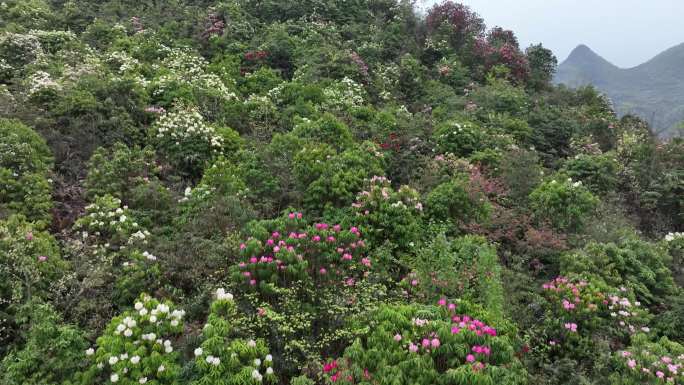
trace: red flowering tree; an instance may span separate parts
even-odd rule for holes
[[[445,37],[454,49],[459,49],[468,41],[472,39],[482,37],[486,27],[482,18],[465,5],[451,1],[445,1],[440,4],[434,5],[429,11],[426,19],[426,23],[430,36]]]

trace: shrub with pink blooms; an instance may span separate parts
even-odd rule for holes
[[[287,287],[290,283],[299,281],[319,285],[344,285],[353,286],[354,282],[367,276],[372,266],[373,260],[365,254],[366,244],[358,228],[354,226],[344,228],[338,224],[317,223],[308,227],[301,212],[291,212],[284,218],[254,229],[255,234],[240,245],[241,254],[244,259],[234,270],[234,280],[265,295],[272,294],[277,287]]]
[[[631,345],[615,353],[613,357],[613,371],[610,377],[610,385],[645,385],[668,384],[684,384],[684,346],[665,337],[654,342],[645,335],[638,335],[633,338]]]
[[[274,354],[282,356],[281,367],[290,375],[296,372],[296,367],[304,357],[315,357],[324,352],[340,352],[357,333],[355,329],[347,327],[348,320],[353,316],[376,306],[386,290],[382,285],[368,279],[377,261],[366,253],[366,244],[358,227],[318,223],[308,225],[302,213],[293,211],[276,220],[255,222],[247,225],[247,231],[252,236],[240,245],[242,260],[238,265],[232,267],[232,279],[241,298],[241,306],[252,310],[254,315],[249,317],[250,328],[257,336],[267,338]]]
[[[483,384],[488,383],[509,385],[526,383],[527,373],[515,355],[517,346],[514,327],[504,320],[491,325],[491,317],[479,307],[464,301],[450,301],[443,298],[438,301],[437,306],[409,305],[384,305],[361,322],[367,333],[355,341],[345,352],[343,357],[335,361],[327,361],[323,367],[324,375],[334,382],[345,384],[384,384],[403,383],[426,384]]]

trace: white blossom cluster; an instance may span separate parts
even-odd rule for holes
[[[341,81],[337,82],[326,88],[323,91],[326,99],[325,106],[326,108],[341,109],[360,106],[364,104],[364,89],[360,84],[345,76]]]
[[[24,34],[7,32],[0,34],[0,48],[6,52],[11,52],[18,56],[4,59],[9,59],[9,62],[16,62],[26,64],[31,64],[36,62],[45,57],[45,53],[38,37],[30,33]]]
[[[675,240],[684,238],[684,233],[680,232],[670,232],[664,238],[666,242],[671,242]]]
[[[197,55],[187,48],[175,48],[169,50],[168,56],[162,61],[161,67],[168,70],[151,84],[155,88],[153,92],[154,96],[161,96],[173,85],[187,85],[200,90],[207,91],[218,94],[226,101],[237,100],[237,96],[220,77],[215,74],[206,71],[207,63],[203,58]]]
[[[62,89],[61,84],[54,80],[52,78],[47,72],[41,71],[37,71],[28,78],[28,88],[27,95],[31,96],[41,91],[48,89],[58,91]]]
[[[166,304],[160,303],[148,296],[144,296],[141,301],[135,303],[134,310],[127,312],[124,316],[115,318],[110,326],[112,334],[106,334],[102,337],[103,341],[97,351],[92,347],[85,350],[85,356],[90,357],[96,355],[97,368],[102,371],[108,366],[110,382],[115,383],[126,377],[141,384],[145,384],[149,380],[154,382],[155,376],[167,370],[164,363],[169,364],[169,360],[175,360],[171,357],[162,357],[162,364],[156,365],[151,362],[159,362],[159,358],[154,356],[160,351],[164,354],[170,354],[175,351],[170,336],[181,331],[185,311],[173,308]],[[116,342],[112,339],[122,339]]]
[[[106,60],[107,62],[118,67],[118,72],[121,74],[136,70],[139,67],[140,63],[139,61],[131,56],[127,53],[123,51],[115,51],[108,54]]]
[[[185,107],[181,106],[175,110],[162,114],[153,127],[156,137],[162,140],[169,141],[179,146],[185,141],[198,139],[207,143],[215,150],[220,150],[223,145],[223,138],[217,134],[214,128],[205,122],[197,107]]]

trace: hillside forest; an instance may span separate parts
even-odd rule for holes
[[[558,60],[541,44],[521,48],[513,31],[487,25],[474,9],[448,0],[421,11],[407,0],[3,0],[0,4],[0,385],[321,385],[325,384],[408,385],[609,385],[684,384],[684,139],[659,139],[644,120],[629,115],[618,118],[609,99],[590,86],[574,89],[551,84]]]

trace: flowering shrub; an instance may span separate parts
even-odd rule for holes
[[[232,268],[232,280],[237,283],[244,305],[255,310],[256,316],[250,319],[251,330],[258,335],[267,337],[273,352],[280,358],[279,365],[288,374],[297,373],[300,364],[305,357],[315,357],[326,351],[340,351],[350,339],[357,335],[357,330],[347,325],[351,317],[377,305],[377,300],[387,290],[365,278],[372,273],[376,261],[365,254],[366,244],[358,228],[322,223],[307,226],[301,213],[292,211],[283,218],[251,224],[247,226],[252,237],[240,245],[242,261]]]
[[[174,111],[162,114],[151,129],[151,134],[157,149],[173,163],[179,170],[187,173],[191,176],[197,176],[205,166],[207,162],[221,154],[229,154],[238,150],[241,143],[239,135],[231,129],[226,127],[217,128],[209,125],[196,107],[177,105]]]
[[[62,260],[56,240],[48,233],[43,231],[35,225],[18,216],[13,216],[0,222],[0,342],[2,342],[0,353],[4,353],[5,347],[9,348],[9,343],[17,337],[15,333],[16,322],[15,318],[17,309],[27,302],[37,299],[47,299],[51,285],[63,275],[68,265]]]
[[[544,294],[554,307],[551,310],[553,314],[548,320],[556,323],[556,331],[548,342],[553,346],[558,346],[563,343],[572,344],[575,333],[580,336],[594,338],[599,335],[611,337],[623,343],[629,340],[629,336],[639,333],[647,333],[651,330],[647,325],[650,317],[645,309],[641,307],[641,303],[633,299],[633,294],[626,289],[613,292],[609,287],[599,284],[580,279],[570,279],[566,277],[558,277],[543,285]],[[567,352],[571,349],[566,345],[563,349]]]
[[[364,96],[365,92],[362,85],[347,77],[345,77],[340,81],[333,84],[323,90],[326,100],[324,104],[324,108],[331,110],[346,110],[353,107],[358,107],[364,104]]]
[[[52,166],[52,159],[51,152],[44,139],[31,129],[17,121],[0,119],[0,218],[8,216],[14,213],[21,214],[43,226],[47,225],[50,219],[49,211],[52,206],[51,193],[52,187],[47,178]]]
[[[415,251],[416,255],[406,259],[405,263],[413,270],[399,284],[409,298],[425,303],[444,297],[460,298],[485,306],[492,315],[502,315],[504,298],[497,253],[495,248],[487,242],[484,238],[470,235],[449,240],[444,234],[439,234],[428,241]]]
[[[161,302],[143,293],[135,304],[134,309],[126,311],[112,320],[102,335],[97,340],[97,349],[90,347],[84,353],[91,366],[79,375],[80,383],[84,385],[96,382],[105,383],[119,383],[123,385],[137,385],[149,382],[155,384],[176,384],[180,369],[178,352],[174,348],[175,338],[182,332],[185,312],[177,308],[170,302]]]
[[[436,4],[430,9],[426,18],[428,29],[432,35],[438,35],[432,38],[437,40],[437,36],[446,38],[454,48],[458,49],[469,40],[483,35],[486,27],[482,18],[476,13],[471,10],[468,6],[450,1],[443,1],[442,3]]]
[[[508,324],[501,322],[502,329],[488,325],[489,316],[479,308],[464,301],[450,302],[442,298],[436,307],[415,305],[383,306],[362,321],[367,333],[352,344],[340,359],[327,362],[323,368],[324,374],[333,382],[344,384],[363,383],[391,384],[397,382],[404,382],[420,384],[472,384],[477,383],[526,384],[527,375],[524,368],[514,355],[514,331]]]
[[[554,179],[543,183],[530,193],[529,197],[533,211],[539,219],[548,221],[554,225],[558,230],[579,231],[588,217],[593,211],[598,203],[598,199],[579,181],[574,182],[570,179],[559,181]]]
[[[637,335],[630,346],[614,354],[613,363],[616,369],[610,376],[610,383],[614,385],[661,384],[669,383],[680,384],[684,381],[684,347],[677,342],[671,341],[664,337],[657,341],[652,341],[644,335]]]
[[[198,378],[192,383],[200,385],[209,383],[219,385],[231,385],[269,383],[277,383],[277,378],[272,367],[273,363],[273,358],[263,340],[243,339],[233,336],[233,321],[237,316],[237,310],[232,294],[228,293],[223,289],[218,289],[207,322],[202,330],[203,343],[194,350],[195,362]]]
[[[269,233],[261,230],[261,237],[249,239],[240,246],[243,261],[239,264],[235,273],[235,279],[266,294],[272,293],[274,287],[286,287],[290,282],[301,281],[308,283],[342,285],[354,286],[356,281],[363,278],[372,267],[372,260],[364,255],[365,243],[358,228],[354,226],[344,230],[341,225],[330,225],[326,223],[319,223],[305,228],[302,213],[289,213],[278,229]]]
[[[190,102],[196,102],[206,96],[212,97],[223,103],[234,101],[238,98],[233,90],[233,84],[228,84],[218,75],[209,71],[206,60],[189,49],[185,48],[164,48],[165,57],[159,67],[158,75],[151,81],[150,86],[153,90],[152,95],[166,102],[165,106],[175,100],[180,99]]]
[[[392,188],[389,180],[385,177],[375,176],[370,179],[368,188],[357,195],[356,203],[351,204],[357,216],[357,222],[365,237],[373,248],[381,246],[385,241],[389,241],[397,245],[401,250],[408,251],[418,241],[423,207],[418,192],[406,185],[397,190]]]
[[[471,123],[464,123],[455,122],[445,124],[438,128],[434,134],[434,139],[437,145],[437,151],[440,153],[452,153],[461,157],[466,157],[472,153],[483,148],[485,139],[483,129]]]
[[[128,206],[122,206],[121,200],[110,195],[105,195],[96,198],[94,203],[86,206],[86,213],[82,218],[78,219],[74,226],[75,229],[81,231],[82,238],[95,247],[103,246],[107,249],[116,250],[138,240],[143,241],[150,234],[139,226]]]

